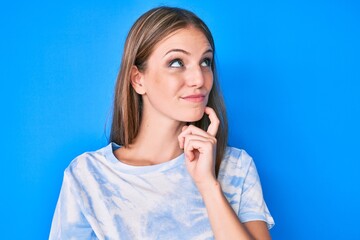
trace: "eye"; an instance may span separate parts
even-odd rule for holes
[[[181,59],[173,59],[175,60],[171,60],[169,64],[169,67],[178,68],[183,67],[184,65]]]
[[[210,67],[212,62],[213,61],[209,58],[207,58],[203,59],[203,61],[201,62],[201,66],[204,67]]]

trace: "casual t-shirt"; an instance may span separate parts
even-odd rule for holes
[[[144,240],[149,239],[214,239],[204,202],[198,190],[186,168],[184,154],[164,163],[148,166],[133,166],[125,164],[118,160],[112,153],[121,146],[112,143],[98,151],[85,153],[74,159],[65,171],[62,187],[51,227],[50,239],[140,239]],[[265,221],[270,229],[274,222],[263,199],[260,181],[253,160],[244,150],[228,147],[221,164],[218,177],[223,193],[242,222],[258,220]]]

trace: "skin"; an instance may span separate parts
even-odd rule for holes
[[[208,214],[211,226],[216,239],[271,239],[265,221],[254,221],[243,224],[239,220],[237,216],[227,201],[215,176],[216,136],[220,122],[213,109],[207,107],[208,96],[213,84],[213,74],[210,66],[213,58],[213,53],[210,45],[203,33],[191,27],[176,31],[158,43],[155,47],[147,62],[145,71],[141,72],[134,66],[131,73],[131,83],[136,92],[142,95],[143,103],[143,117],[138,136],[130,146],[121,148],[114,152],[115,156],[121,161],[131,165],[139,165],[143,166],[157,164],[170,160],[184,152],[187,169],[203,198]],[[212,122],[206,132],[192,125],[187,126],[186,123],[199,120],[206,113]],[[168,147],[163,147],[166,142]]]

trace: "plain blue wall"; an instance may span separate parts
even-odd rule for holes
[[[227,105],[230,121],[230,145],[246,149],[254,158],[262,181],[265,198],[277,224],[271,232],[274,239],[359,239],[358,222],[360,214],[359,158],[360,140],[360,60],[360,4],[355,1],[258,1],[241,1],[154,1],[150,4],[143,1],[50,1],[15,1],[2,5],[0,12],[1,50],[0,56],[1,138],[1,219],[2,239],[46,239],[60,188],[64,169],[74,157],[83,152],[100,148],[107,143],[105,124],[109,123],[114,83],[119,67],[122,48],[127,31],[138,16],[150,8],[163,4],[184,7],[194,11],[207,22],[215,37],[220,78]]]

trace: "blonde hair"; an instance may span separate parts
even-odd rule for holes
[[[150,10],[142,15],[134,24],[129,32],[125,43],[122,61],[115,88],[115,93],[113,109],[113,117],[110,135],[110,141],[120,145],[127,146],[132,143],[138,133],[141,122],[142,114],[142,100],[141,95],[137,94],[131,85],[130,78],[131,68],[135,65],[141,71],[145,70],[147,61],[156,44],[171,33],[177,30],[191,26],[201,31],[207,38],[215,54],[215,47],[213,38],[211,32],[203,21],[193,13],[185,9],[170,7],[159,7]],[[208,102],[208,106],[214,109],[220,121],[219,129],[216,136],[217,140],[216,173],[217,173],[227,145],[227,140],[228,130],[226,112],[224,102],[219,87],[214,59],[211,66],[214,78],[212,90],[210,92]],[[191,123],[206,131],[210,123],[208,118],[205,113],[201,120]]]

